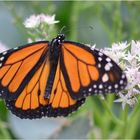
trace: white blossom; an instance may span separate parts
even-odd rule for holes
[[[139,67],[134,68],[132,67],[128,68],[130,67],[127,67],[125,72],[127,76],[128,80],[128,87],[129,89],[135,87],[135,86],[140,84],[140,74]]]
[[[51,15],[40,14],[38,15],[32,15],[28,18],[25,20],[24,25],[26,28],[34,28],[38,27],[41,23],[45,23],[49,25],[52,24],[54,24],[60,22],[55,20],[55,15],[49,16]]]
[[[137,101],[137,99],[134,95],[134,97],[128,96],[130,94],[123,95],[125,94],[119,93],[120,98],[114,101],[115,102],[121,102],[122,104],[122,108],[124,111],[126,104],[127,104],[131,106],[132,108],[134,106]]]
[[[140,58],[140,41],[136,41],[136,42],[133,40],[132,39],[131,46],[131,54],[134,56],[136,56],[136,58]]]
[[[57,23],[60,22],[55,20],[55,15],[49,16],[51,15],[40,14],[39,16],[38,14],[40,21],[40,22],[44,22],[48,24],[48,25]]]
[[[26,28],[34,28],[38,26],[39,26],[40,22],[39,17],[35,15],[31,15],[30,17],[25,20],[24,25]]]
[[[127,63],[130,63],[131,64],[134,60],[136,58],[134,54],[133,56],[132,54],[129,50],[128,52],[124,57],[125,60],[129,62]]]
[[[123,42],[121,43],[120,43],[116,44],[118,43],[113,43],[111,48],[106,48],[102,50],[103,52],[111,58],[117,63],[119,63],[121,59],[123,59],[124,58],[126,54],[125,55],[125,50],[128,46],[127,42]]]
[[[124,42],[123,42],[116,44],[118,43],[113,43],[112,45],[112,49],[115,51],[123,51],[130,45],[126,43],[128,42],[126,41]]]
[[[137,95],[139,95],[140,93],[140,42],[132,40],[131,43],[124,42],[122,43],[114,43],[111,48],[106,48],[101,51],[103,52],[112,58],[116,63],[120,64],[126,74],[127,80],[128,78],[128,83],[126,89],[118,94],[119,95],[119,99],[118,99],[113,102],[121,102],[122,104],[122,108],[124,109],[126,104],[127,104],[132,107],[133,106],[134,106],[137,101]],[[122,66],[123,64],[123,68]]]
[[[109,48],[105,48],[103,51],[106,55],[113,59],[116,63],[119,63],[121,58],[124,58],[125,57],[125,53],[120,51],[117,51]],[[115,56],[115,57],[114,58],[114,56]]]

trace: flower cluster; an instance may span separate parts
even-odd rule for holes
[[[140,93],[140,54],[140,42],[138,41],[136,42],[132,40],[132,42],[130,43],[125,42],[116,44],[113,44],[111,48],[106,48],[102,50],[102,51],[108,55],[115,61],[120,65],[126,74],[128,80],[128,84],[126,89],[118,94],[120,98],[114,101],[115,102],[122,102],[122,108],[124,109],[126,104],[128,104],[130,106],[134,106],[137,101],[137,95],[139,95]]]
[[[54,24],[59,22],[60,21],[55,21],[55,15],[51,16],[49,15],[41,14],[39,15],[32,15],[28,18],[25,20],[24,24],[26,28],[37,28],[40,24],[45,23],[49,25]]]
[[[28,42],[38,41],[45,40],[46,40],[50,39],[56,31],[55,32],[56,28],[54,28],[54,24],[58,23],[60,21],[55,20],[55,15],[49,16],[51,15],[40,14],[38,15],[32,15],[28,18],[25,20],[23,24],[24,24],[25,28],[28,28],[28,37],[29,35]]]

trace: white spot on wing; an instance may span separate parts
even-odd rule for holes
[[[93,85],[93,88],[97,88],[97,85]]]
[[[92,90],[92,88],[89,88],[89,92],[93,91]]]
[[[103,85],[101,83],[99,86],[99,89],[102,89],[103,87]]]
[[[109,86],[108,89],[112,89],[112,86]]]
[[[125,77],[124,73],[122,76],[123,80]]]
[[[109,63],[107,63],[104,68],[107,72],[108,71],[110,70],[110,66]]]
[[[100,57],[97,58],[99,59],[97,60],[102,61],[102,58]]]
[[[108,56],[106,59],[107,62],[111,62],[111,60]]]
[[[118,88],[118,84],[114,84],[116,85],[113,87]]]
[[[16,50],[19,49],[17,48],[19,47],[16,47],[12,49]]]
[[[91,50],[94,50],[95,49],[95,45],[94,44],[91,48]]]
[[[120,84],[123,84],[123,80],[120,80]]]
[[[101,64],[99,62],[98,67],[99,68],[101,68]]]
[[[109,79],[108,75],[106,74],[108,73],[105,73],[102,78],[103,83],[104,82],[107,82]]]
[[[3,55],[7,54],[7,51],[6,51],[2,53]]]
[[[0,56],[0,61],[4,60],[4,56],[2,56],[1,58]]]
[[[108,64],[111,68],[113,65],[112,63],[108,63]]]

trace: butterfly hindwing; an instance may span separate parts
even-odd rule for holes
[[[77,100],[90,95],[100,93],[110,93],[117,92],[124,88],[126,86],[127,80],[120,67],[110,58],[101,52],[95,49],[94,50],[91,48],[85,45],[78,43],[67,41],[66,40],[63,44],[62,51],[61,64],[62,70],[68,91],[69,91],[72,98]]]
[[[34,75],[28,83],[22,92],[18,97],[16,100],[6,100],[7,107],[10,109],[12,113],[21,118],[27,118],[31,119],[40,118],[44,116],[53,117],[62,116],[66,116],[74,111],[78,109],[79,106],[84,103],[85,99],[77,100],[72,99],[66,87],[65,81],[60,67],[60,61],[58,61],[58,63],[54,81],[52,90],[51,94],[50,99],[46,99],[44,98],[46,85],[47,82],[50,69],[50,64],[48,58],[46,58],[39,69],[38,69]]]
[[[44,60],[46,56],[45,55],[48,49],[48,42],[46,41],[40,41],[42,42],[37,42],[22,46],[18,48],[9,50],[4,52],[0,54],[0,61],[1,59],[0,66],[0,96],[5,99],[16,99],[31,78],[34,74],[35,72],[40,66]]]

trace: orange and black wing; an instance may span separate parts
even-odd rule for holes
[[[16,99],[27,85],[29,81],[33,76],[38,69],[40,68],[46,57],[48,49],[48,42],[44,41],[40,41],[42,42],[37,42],[33,43],[6,51],[0,54],[0,97],[1,97],[7,100],[11,100]]]
[[[121,90],[126,86],[127,82],[126,76],[125,75],[122,71],[120,67],[110,58],[101,52],[95,49],[93,49],[85,45],[78,43],[67,41],[66,40],[63,44],[62,51],[62,56],[60,61],[61,63],[62,73],[63,73],[66,84],[66,86],[72,98],[78,100],[84,97],[95,94],[101,93],[103,94],[108,93],[112,93],[117,92]]]
[[[13,100],[6,100],[6,104],[7,106],[11,111],[13,113],[18,117],[28,119],[26,118],[33,119],[40,118],[44,116],[53,117],[62,116],[66,116],[76,110],[84,103],[85,99],[76,100],[72,99],[70,95],[66,86],[63,74],[60,67],[60,60],[58,60],[58,63],[54,81],[50,99],[46,99],[44,98],[46,86],[49,74],[50,68],[50,63],[48,58],[46,58],[40,67],[35,73],[28,83],[24,88],[22,92],[18,97],[17,99]]]

